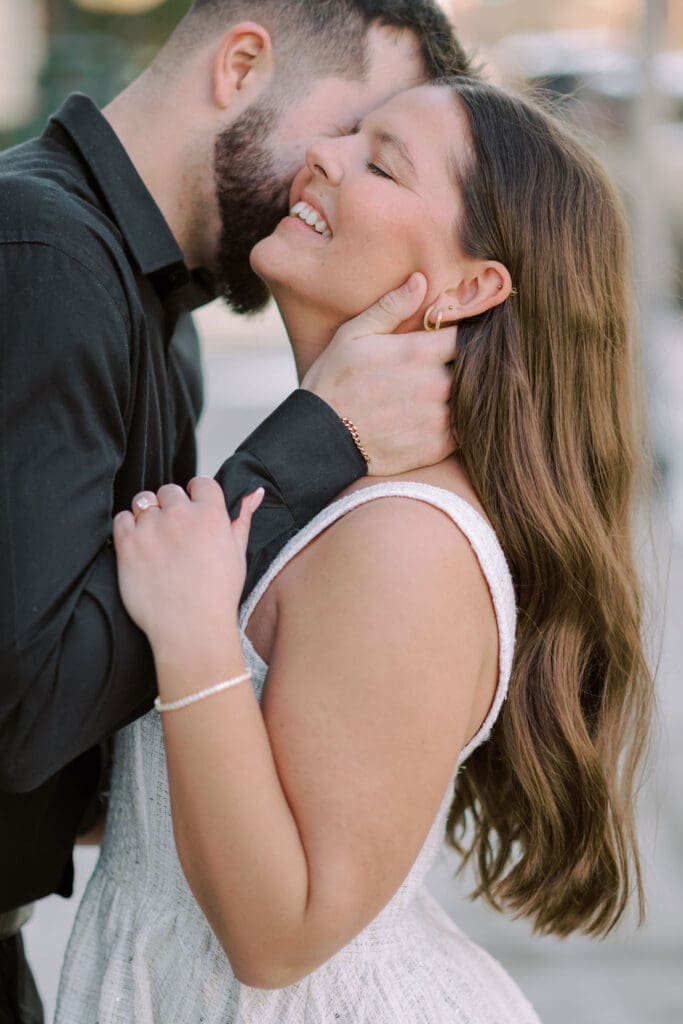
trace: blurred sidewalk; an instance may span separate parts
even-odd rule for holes
[[[674,541],[664,515],[658,515],[655,526],[660,566],[657,622],[666,621],[658,674],[661,734],[651,775],[642,800],[641,828],[649,903],[648,923],[638,934],[627,926],[601,944],[574,938],[564,943],[531,937],[527,926],[509,921],[466,899],[467,882],[450,880],[454,864],[445,857],[432,876],[433,889],[461,927],[506,965],[538,1010],[544,1024],[683,1024],[683,866],[683,687],[680,682],[683,657],[683,530]],[[272,315],[250,327],[260,344],[228,351],[212,343],[211,325],[224,322],[209,312],[206,349],[207,409],[200,431],[200,471],[211,475],[222,461],[295,385],[291,356],[282,343],[281,331]],[[78,900],[53,897],[42,901],[26,931],[27,946],[46,1005],[48,1022],[52,1018],[61,958]],[[683,337],[679,334],[665,378],[669,404],[683,409]],[[77,854],[77,897],[81,894],[96,858],[96,850],[81,848]],[[683,481],[683,423],[679,418],[675,428],[680,430],[671,449],[679,458],[675,479]],[[667,514],[676,521],[683,519],[683,487],[678,507]]]

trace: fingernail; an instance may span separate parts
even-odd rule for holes
[[[407,283],[407,288],[408,292],[415,292],[419,288],[420,282],[420,275],[417,273],[412,274]]]
[[[265,490],[263,487],[259,487],[252,493],[251,497],[254,502],[261,499],[265,494]]]

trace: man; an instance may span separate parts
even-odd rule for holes
[[[23,955],[19,930],[33,901],[52,892],[71,895],[73,840],[84,828],[102,769],[99,742],[150,708],[156,686],[149,649],[120,604],[110,539],[112,516],[129,505],[132,494],[173,480],[185,485],[195,470],[194,429],[202,403],[197,342],[188,313],[218,293],[239,313],[259,309],[268,295],[248,264],[249,251],[286,213],[289,184],[315,138],[348,131],[372,107],[419,80],[466,70],[466,60],[433,0],[315,0],[197,0],[150,68],[101,113],[83,96],[71,96],[51,120],[43,136],[0,156],[0,294],[3,312],[0,388],[0,525],[3,547],[0,584],[0,810],[2,829],[0,883],[0,1021],[40,1021],[40,1003]],[[290,536],[347,484],[370,469],[380,475],[443,459],[449,448],[446,419],[447,364],[456,349],[453,334],[383,337],[420,307],[425,284],[401,289],[337,336],[298,390],[227,460],[218,475],[233,514],[243,495],[263,483],[268,495],[252,531],[248,588]],[[361,371],[361,352],[373,344],[375,369]]]

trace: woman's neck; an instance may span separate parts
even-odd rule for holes
[[[327,347],[344,320],[340,313],[336,315],[330,310],[324,310],[298,301],[289,296],[276,295],[275,296],[289,337],[294,356],[298,379],[300,383],[308,370]]]

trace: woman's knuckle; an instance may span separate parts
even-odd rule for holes
[[[381,297],[377,303],[377,307],[384,313],[391,316],[396,312],[396,301],[392,292]]]

